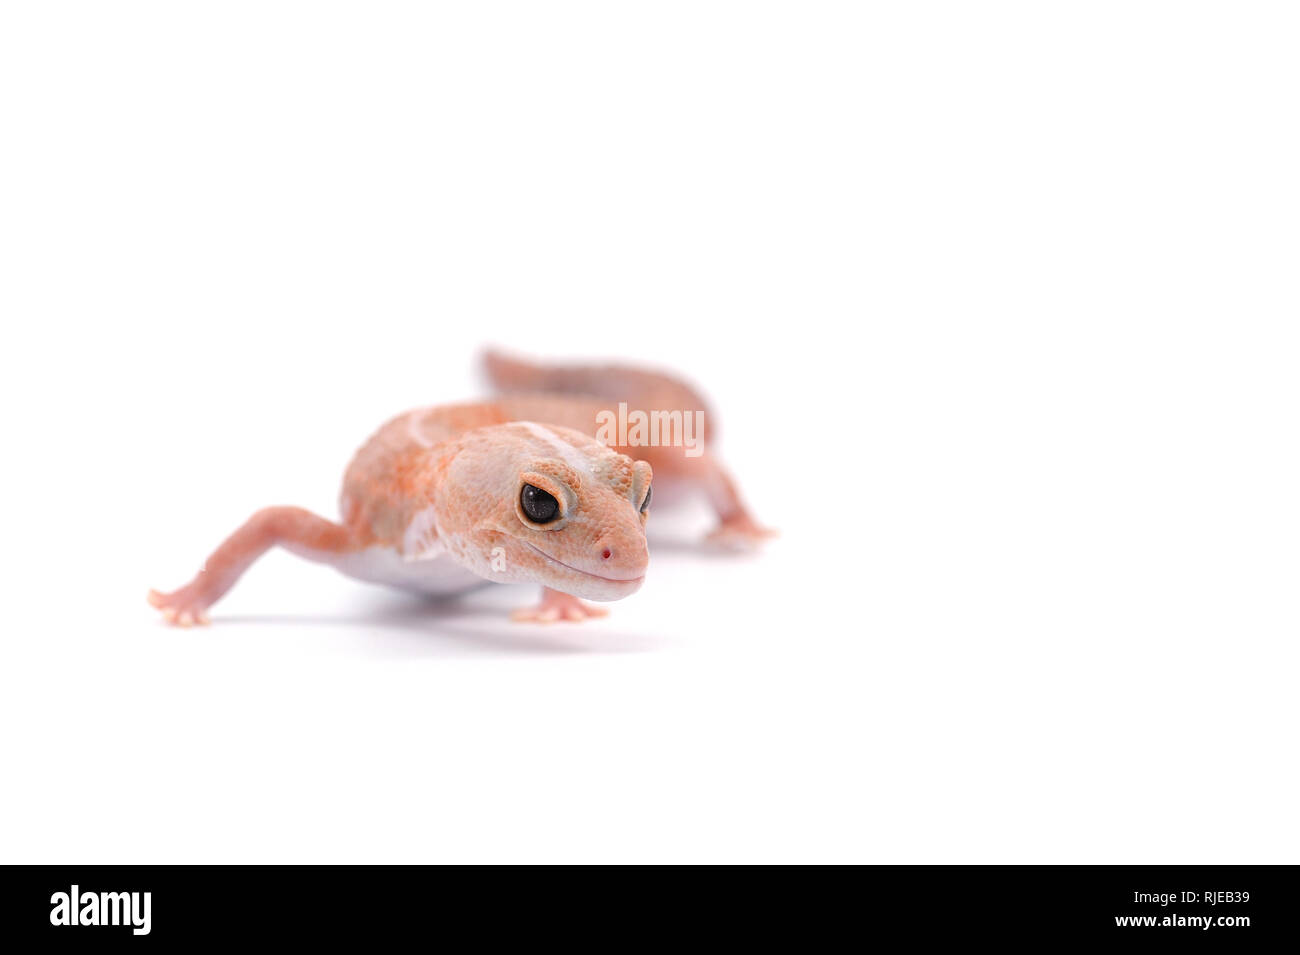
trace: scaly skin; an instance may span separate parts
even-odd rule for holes
[[[657,504],[691,495],[704,495],[720,522],[708,538],[711,543],[729,549],[752,549],[776,533],[758,524],[744,504],[736,484],[708,445],[717,442],[717,420],[696,388],[667,373],[620,365],[542,365],[488,351],[483,358],[483,369],[492,387],[502,394],[497,406],[508,416],[564,425],[591,434],[595,433],[596,415],[624,402],[632,408],[696,414],[705,448],[700,456],[685,455],[681,447],[614,445],[617,451],[652,465],[656,480]]]
[[[711,539],[730,546],[749,546],[770,534],[749,516],[730,477],[709,452],[690,458],[678,447],[609,447],[594,438],[597,414],[617,400],[638,399],[645,408],[703,410],[703,404],[689,387],[660,374],[615,368],[543,369],[489,355],[488,370],[496,385],[509,392],[519,383],[551,393],[506,394],[494,400],[414,410],[387,422],[358,452],[346,472],[340,502],[343,521],[339,524],[295,507],[273,507],[258,512],[221,544],[190,583],[172,593],[149,592],[149,602],[171,623],[182,626],[208,623],[208,610],[264,552],[276,545],[357,578],[434,594],[459,593],[482,581],[541,583],[544,597],[535,609],[515,611],[514,619],[545,622],[602,616],[605,612],[579,600],[618,600],[642,585],[648,561],[645,504],[653,474],[659,489],[706,493],[721,521]],[[559,517],[542,525],[530,520],[519,502],[524,483],[543,489],[559,502]]]
[[[207,611],[263,552],[277,545],[356,577],[440,595],[469,588],[475,577],[500,582],[533,582],[567,596],[565,602],[547,594],[534,620],[573,619],[599,615],[574,598],[613,601],[635,592],[643,582],[648,562],[643,505],[651,484],[653,470],[572,429],[503,420],[499,408],[484,403],[410,412],[386,424],[359,452],[345,475],[341,504],[343,523],[339,525],[297,508],[277,507],[258,512],[214,552],[193,581],[169,595],[151,591],[148,599],[170,622],[183,626],[207,622]],[[529,520],[518,503],[524,482],[544,489],[559,502],[559,517],[542,525]],[[448,582],[445,571],[448,562],[468,572]]]

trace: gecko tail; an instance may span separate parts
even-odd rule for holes
[[[482,368],[492,388],[501,393],[529,392],[589,396],[612,402],[626,402],[630,407],[645,410],[688,410],[702,412],[709,425],[711,441],[716,436],[716,425],[706,402],[700,392],[677,376],[661,371],[617,364],[555,364],[534,362],[507,355],[490,347],[483,353]]]
[[[550,380],[555,377],[545,367],[512,357],[492,348],[487,348],[482,355],[482,368],[492,388],[500,392],[551,392],[563,390],[557,382]]]

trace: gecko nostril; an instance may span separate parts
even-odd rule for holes
[[[602,559],[608,559],[612,556],[612,552],[609,548],[605,548],[602,552]]]

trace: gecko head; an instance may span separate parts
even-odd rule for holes
[[[483,576],[502,582],[534,582],[588,600],[616,600],[635,592],[643,582],[649,558],[645,535],[652,474],[650,466],[615,451],[596,439],[571,429],[525,422],[515,422],[478,429],[463,436],[455,455],[447,465],[439,505],[439,525],[462,564]]]

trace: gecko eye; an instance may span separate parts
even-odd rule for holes
[[[537,523],[547,523],[555,519],[559,513],[559,504],[555,497],[546,491],[533,485],[525,483],[522,487],[520,501],[522,509],[529,519]]]
[[[650,504],[652,492],[652,488],[647,488],[646,495],[641,505],[640,510],[641,514],[647,512]]]

